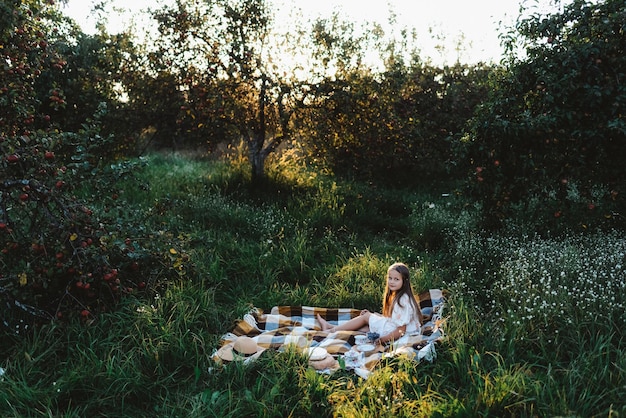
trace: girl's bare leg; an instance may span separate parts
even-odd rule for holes
[[[317,319],[319,322],[323,331],[327,331],[332,329],[334,327],[324,319],[318,314],[317,317]]]
[[[345,330],[348,331],[355,331],[357,330],[366,332],[370,329],[368,325],[370,312],[367,312],[348,321],[339,326],[333,326],[324,319],[318,314],[317,317],[323,331],[330,331],[332,332]]]

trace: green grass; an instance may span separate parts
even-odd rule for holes
[[[238,165],[161,155],[149,157],[134,181],[123,180],[115,186],[121,196],[115,202],[97,197],[92,201],[97,211],[116,220],[120,234],[162,249],[164,265],[176,265],[168,285],[147,295],[126,298],[115,311],[101,314],[92,322],[53,323],[34,329],[28,336],[3,336],[0,346],[0,416],[13,417],[147,416],[151,417],[334,416],[356,417],[473,416],[626,416],[626,358],[624,332],[626,321],[626,242],[620,232],[573,233],[551,238],[519,233],[515,227],[491,234],[479,229],[480,206],[454,195],[453,189],[387,190],[312,174],[304,167],[279,162],[271,167],[272,183],[264,190],[250,190]],[[419,364],[399,358],[386,360],[367,381],[342,370],[331,376],[316,374],[297,352],[267,352],[253,365],[217,365],[210,359],[222,335],[253,306],[265,310],[279,304],[337,306],[380,309],[384,271],[392,261],[404,261],[411,267],[416,290],[438,287],[450,290],[446,324],[447,338],[437,346],[437,361]]]

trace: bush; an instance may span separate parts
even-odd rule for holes
[[[337,175],[365,180],[379,184],[412,185],[425,178],[447,178],[450,172],[457,170],[452,163],[456,159],[453,140],[461,135],[468,120],[487,92],[486,84],[491,68],[483,65],[468,66],[459,64],[452,67],[439,68],[413,61],[409,66],[393,65],[381,74],[374,75],[357,71],[340,80],[329,82],[321,87],[332,92],[321,107],[305,110],[301,119],[303,136],[306,144],[304,150],[308,156],[319,164],[330,168]]]
[[[499,73],[495,73],[490,96],[478,110],[471,125],[471,136],[466,138],[469,146],[470,188],[474,196],[483,201],[488,221],[497,226],[501,219],[516,217],[510,210],[511,204],[524,205],[532,195],[551,200],[543,214],[570,213],[569,198],[570,186],[575,183],[584,206],[602,207],[602,213],[597,217],[598,211],[587,211],[581,223],[601,223],[604,218],[610,226],[624,221],[618,214],[624,210],[623,183],[626,133],[626,125],[622,109],[626,94],[620,81],[626,69],[624,36],[620,35],[626,22],[622,0],[609,0],[602,2],[575,1],[565,7],[563,13],[546,16],[538,14],[519,21],[515,32],[504,38],[513,51],[523,41],[526,55],[523,60],[512,59]],[[593,193],[597,185],[603,185],[607,192],[600,195]]]
[[[29,136],[11,137],[0,143],[0,148],[3,158],[0,162],[0,176],[4,179],[0,185],[0,291],[3,301],[0,313],[4,326],[19,332],[35,318],[42,320],[79,316],[87,320],[92,319],[97,312],[111,309],[125,294],[148,288],[151,269],[164,270],[178,267],[181,256],[176,250],[166,255],[154,240],[139,241],[136,237],[146,232],[129,226],[120,231],[120,210],[97,214],[95,201],[106,201],[115,206],[117,197],[113,184],[132,173],[133,164],[110,164],[102,157],[109,142],[98,135],[99,125],[95,122],[78,133],[50,133],[38,132]],[[88,184],[95,191],[93,201],[78,196]]]

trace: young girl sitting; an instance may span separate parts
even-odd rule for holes
[[[376,343],[385,345],[402,337],[406,334],[419,334],[422,320],[422,314],[411,287],[409,270],[407,266],[401,263],[394,263],[388,268],[383,303],[382,315],[365,310],[361,311],[360,315],[338,326],[333,326],[319,315],[317,317],[323,331],[359,331],[376,333],[380,336]]]

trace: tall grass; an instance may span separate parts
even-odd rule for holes
[[[470,416],[626,416],[626,354],[624,348],[626,261],[626,242],[620,232],[571,233],[550,238],[522,233],[516,228],[490,234],[479,229],[480,207],[443,189],[384,190],[368,185],[345,182],[280,161],[271,166],[272,180],[266,190],[250,190],[241,165],[160,155],[149,157],[135,180],[117,183],[120,199],[114,207],[107,198],[94,208],[117,218],[120,233],[153,242],[168,262],[180,267],[167,285],[147,295],[128,296],[114,312],[103,313],[92,321],[48,324],[23,337],[3,337],[0,346],[0,415],[10,417],[148,416],[152,417],[331,416],[359,417]],[[267,310],[276,305],[349,306],[379,310],[385,269],[393,261],[404,261],[411,267],[414,289],[445,288],[451,293],[446,308],[446,339],[437,345],[437,361],[420,364],[403,358],[385,359],[367,381],[342,370],[328,377],[306,367],[306,360],[297,351],[275,352],[268,350],[253,364],[216,365],[211,358],[221,338],[251,307]]]

